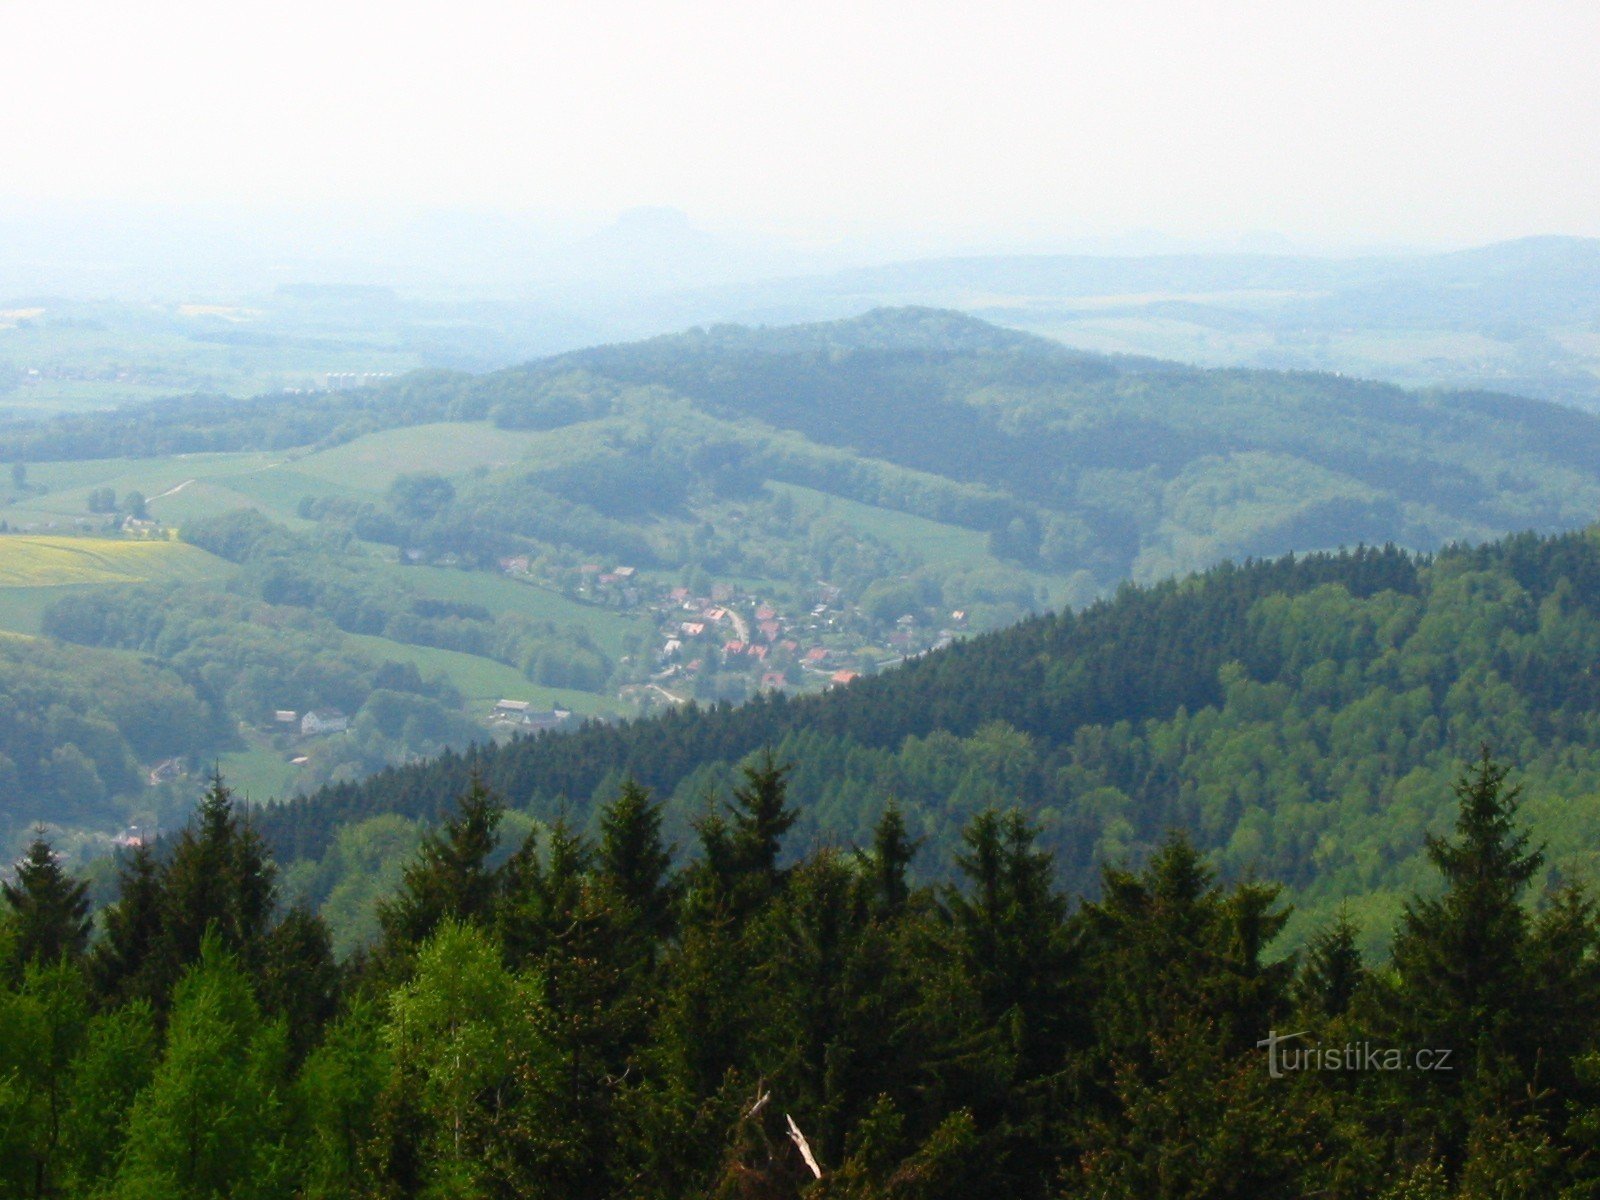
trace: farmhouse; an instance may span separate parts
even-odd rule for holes
[[[308,711],[302,718],[300,724],[300,731],[303,736],[312,736],[337,733],[347,731],[350,723],[348,716],[336,709]]]
[[[556,728],[565,723],[572,715],[569,710],[557,707],[547,710],[533,710],[529,701],[502,699],[493,707],[492,718],[500,722],[511,724],[536,731]]]

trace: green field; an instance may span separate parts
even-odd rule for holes
[[[529,431],[502,430],[487,422],[455,422],[423,425],[377,432],[300,459],[294,469],[342,489],[359,489],[374,493],[382,493],[399,474],[410,471],[425,471],[446,475],[464,475],[476,469],[496,470],[520,461],[528,448],[552,435]]]
[[[422,598],[477,604],[496,614],[511,613],[564,626],[581,625],[601,648],[614,657],[624,652],[624,640],[631,634],[648,634],[653,627],[646,617],[622,614],[605,608],[572,600],[546,588],[489,573],[430,567],[402,567],[392,562],[374,563],[371,569],[393,580],[396,587],[404,587]]]
[[[0,587],[40,588],[67,585],[211,580],[223,577],[231,569],[228,564],[202,550],[180,542],[123,540],[109,538],[8,535],[0,538]]]
[[[69,585],[45,587],[0,587],[0,630],[29,635],[41,633],[42,616],[46,607],[67,594],[91,590],[101,585]]]
[[[917,557],[927,564],[949,564],[972,568],[990,562],[986,534],[891,509],[859,502],[794,484],[769,482],[767,488],[792,496],[798,512],[832,517],[886,543],[903,553]]]
[[[867,504],[798,485],[768,481],[767,488],[792,495],[798,512],[829,516],[887,544],[929,566],[948,566],[969,570],[1000,565],[989,552],[985,533],[874,505]],[[1027,577],[1035,587],[1043,587],[1056,607],[1064,603],[1063,595],[1069,595],[1071,604],[1086,602],[1090,597],[1073,593],[1074,582],[1064,575],[1007,567]]]
[[[543,687],[530,682],[515,668],[486,658],[438,648],[407,645],[376,636],[347,634],[348,645],[379,661],[410,662],[424,675],[445,674],[468,701],[468,715],[477,718],[487,716],[489,708],[500,699],[529,700],[538,708],[562,707],[584,716],[620,712],[621,705],[610,697],[575,690]]]
[[[217,764],[229,786],[239,796],[258,803],[271,799],[286,799],[294,794],[300,769],[289,762],[287,753],[266,747],[254,747],[221,755]]]

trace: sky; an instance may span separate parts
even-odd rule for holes
[[[1283,238],[1298,246],[1459,246],[1542,232],[1600,236],[1600,4],[1573,2],[1063,0],[1053,3],[821,2],[350,2],[0,0],[0,41],[9,51],[0,82],[8,118],[0,123],[0,206],[66,211],[208,206],[354,214],[437,212],[509,213],[578,232],[634,207],[673,206],[706,228],[778,234],[807,243],[884,235],[943,245],[1046,246],[1146,231],[1181,239]]]

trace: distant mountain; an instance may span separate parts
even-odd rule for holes
[[[996,256],[930,259],[663,298],[641,319],[668,323],[712,320],[799,321],[842,316],[873,305],[926,305],[959,309],[1005,325],[1039,332],[1080,348],[1138,353],[1202,364],[1338,371],[1416,386],[1485,387],[1600,408],[1600,240],[1545,236],[1447,254],[1337,258],[1280,255],[1196,254],[1131,257],[1071,255]]]
[[[587,432],[567,448],[574,461],[610,462],[621,448],[661,470],[696,473],[705,443],[723,445],[753,478],[793,483],[989,534],[1000,557],[1098,588],[1203,568],[1219,560],[1387,541],[1418,549],[1525,529],[1550,532],[1576,527],[1600,512],[1600,419],[1558,405],[1482,392],[1414,392],[1330,374],[1193,367],[1143,358],[1089,354],[949,311],[904,307],[848,320],[775,329],[725,326],[564,354],[478,377],[424,374],[307,405],[296,397],[170,405],[24,425],[0,439],[0,457],[29,460],[285,447],[441,420],[488,420],[510,428],[573,427]]]
[[[19,464],[0,521],[37,535],[83,527],[106,499],[142,493],[155,513],[231,563],[211,588],[141,597],[142,623],[127,620],[131,598],[51,604],[38,587],[17,597],[12,629],[54,635],[100,654],[158,653],[196,704],[223,699],[214,727],[228,730],[240,714],[332,707],[356,714],[364,755],[317,765],[338,779],[461,737],[459,719],[528,685],[576,690],[590,712],[638,711],[648,702],[742,700],[777,685],[713,637],[708,654],[667,645],[691,618],[649,604],[693,583],[709,605],[720,580],[755,610],[774,603],[798,636],[764,635],[789,658],[780,685],[810,688],[885,666],[966,631],[995,628],[1046,608],[1084,608],[1131,581],[1148,585],[1221,563],[1363,544],[1426,551],[1530,529],[1550,536],[1587,525],[1600,510],[1600,418],[1561,405],[1483,392],[1413,391],[1329,374],[1193,367],[1146,358],[1090,354],[948,310],[899,307],[841,321],[780,328],[721,326],[568,353],[485,375],[435,371],[314,397],[200,398],[0,427],[0,461]],[[90,724],[12,725],[0,753],[25,766],[10,785],[19,821],[91,776],[51,765],[58,747],[101,748],[99,814],[124,803],[133,761],[95,722],[110,721],[130,748],[140,713],[88,692],[78,702]],[[1165,633],[1115,644],[1116,660],[1188,651]],[[418,648],[447,649],[453,680],[447,687],[416,676]],[[377,695],[394,678],[432,705],[423,723]],[[343,645],[349,661],[299,698],[283,698]],[[1204,666],[1187,696],[1200,705],[1220,687],[1221,661]],[[137,743],[175,755],[185,746],[170,723]],[[636,568],[650,589],[598,584],[615,564]],[[262,668],[218,674],[224,654]],[[259,631],[271,625],[283,642],[265,649]],[[1444,621],[1430,645],[1457,636]]]

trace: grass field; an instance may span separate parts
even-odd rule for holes
[[[542,587],[485,572],[426,567],[403,567],[386,561],[371,568],[423,598],[478,604],[496,614],[517,613],[536,620],[552,621],[560,626],[581,625],[601,648],[614,657],[622,653],[625,638],[630,634],[650,634],[653,625],[644,617],[626,615],[593,605],[578,602]]]
[[[531,431],[502,430],[487,422],[430,424],[383,431],[301,458],[294,466],[298,472],[346,488],[382,493],[399,474],[409,471],[427,471],[448,476],[463,475],[479,468],[491,470],[507,467],[523,458],[526,450],[552,435]]]
[[[888,544],[903,553],[915,555],[927,564],[949,564],[972,568],[993,561],[988,552],[986,535],[980,532],[881,507],[858,502],[794,484],[770,482],[767,488],[789,494],[794,500],[796,511],[832,517]]]
[[[0,587],[0,630],[19,634],[36,635],[41,632],[42,614],[46,607],[66,594],[92,590],[103,585],[68,585],[41,587]]]
[[[285,753],[266,747],[253,747],[222,755],[217,764],[229,787],[238,795],[256,803],[272,799],[286,799],[297,791],[295,782],[301,770],[289,762]]]
[[[542,687],[529,681],[516,669],[489,659],[444,649],[407,645],[376,636],[350,634],[346,639],[349,645],[377,660],[413,663],[426,676],[441,672],[466,696],[468,715],[477,718],[486,716],[490,707],[501,698],[529,700],[538,708],[562,707],[583,716],[622,712],[619,702],[608,696],[574,690]]]
[[[966,570],[993,567],[1018,571],[1049,596],[1052,608],[1087,603],[1091,596],[1079,593],[1080,585],[1067,575],[1021,569],[995,559],[988,551],[987,534],[875,505],[870,505],[798,485],[769,481],[766,487],[792,495],[797,511],[830,516],[921,560],[926,566],[948,566]]]
[[[212,580],[225,576],[231,569],[230,565],[198,548],[177,542],[124,540],[104,538],[0,535],[0,588],[42,588],[85,584]]]

